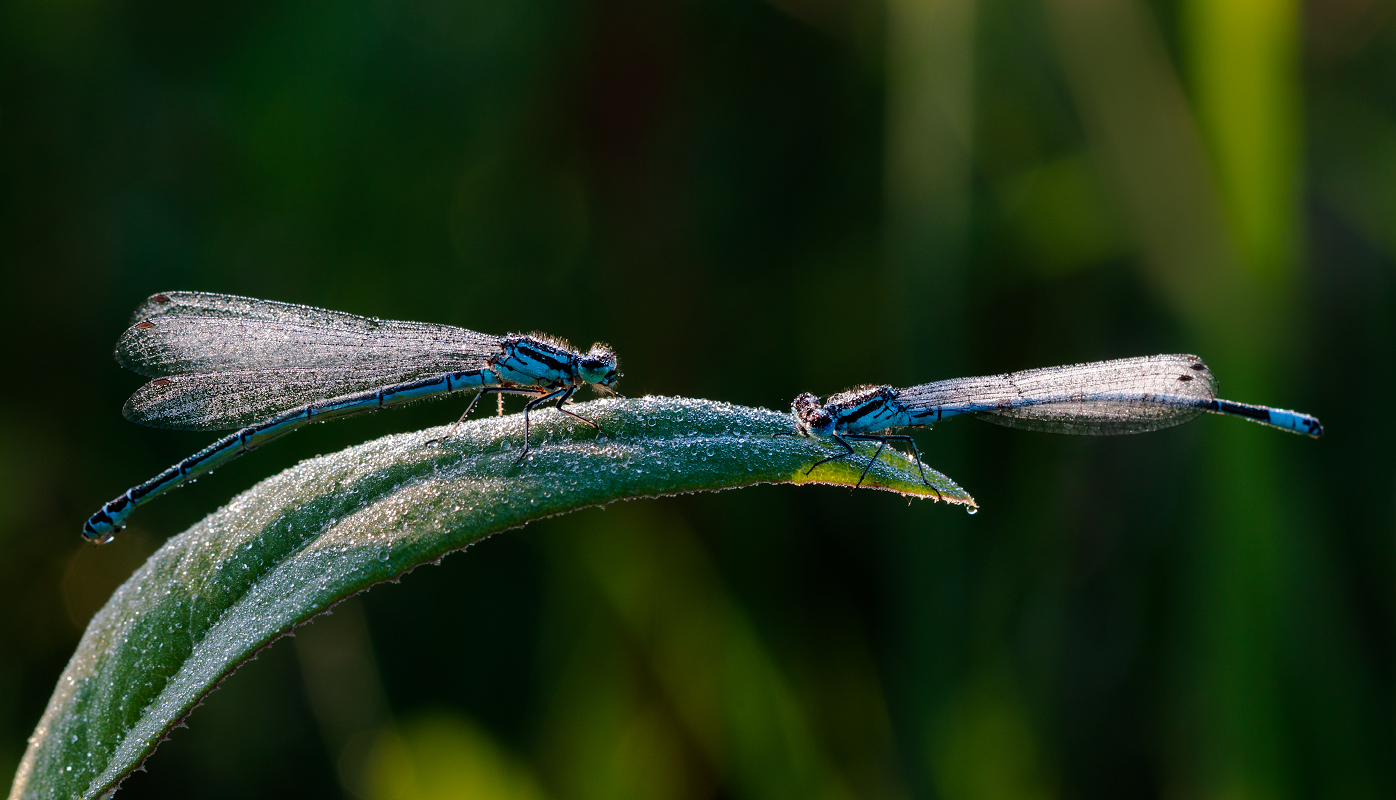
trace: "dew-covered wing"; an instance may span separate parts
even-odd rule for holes
[[[984,420],[1011,427],[1068,434],[1111,435],[1147,432],[1180,424],[1199,416],[1216,396],[1216,379],[1199,357],[1191,355],[1159,355],[1030,370],[1000,375],[948,380],[900,390],[897,400],[915,410],[943,409],[943,415],[971,413]]]
[[[118,363],[148,377],[159,377],[247,370],[332,369],[347,372],[383,370],[409,377],[474,369],[483,366],[486,359],[500,351],[500,338],[448,325],[376,319],[305,306],[217,294],[174,292],[151,296],[136,309],[134,324],[118,339],[115,354]]]
[[[322,369],[293,369],[289,370],[248,370],[206,374],[179,375],[156,379],[144,385],[130,397],[123,408],[124,415],[131,421],[154,427],[187,430],[223,430],[241,427],[262,421],[278,413],[319,401],[427,377],[417,372],[403,373],[386,370],[347,372]]]

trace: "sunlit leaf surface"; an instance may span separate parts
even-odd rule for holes
[[[860,446],[861,458],[827,463],[806,477],[810,465],[839,451],[836,445],[774,434],[792,429],[788,414],[688,399],[603,400],[571,407],[604,428],[604,436],[551,410],[534,414],[533,451],[521,465],[522,415],[483,419],[464,425],[449,441],[430,443],[446,429],[391,436],[305,462],[261,483],[159,549],[94,616],[62,677],[21,764],[11,797],[96,797],[115,788],[225,675],[269,643],[344,598],[495,533],[543,517],[616,500],[771,483],[854,484],[875,447]],[[926,486],[914,461],[888,448],[872,467],[862,485],[975,507],[971,498],[946,477],[926,467]]]

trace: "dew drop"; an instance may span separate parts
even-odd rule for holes
[[[390,556],[389,550],[386,548],[378,548],[377,553],[377,557],[380,562],[386,562],[389,560]]]
[[[973,515],[977,514],[979,510],[977,506],[969,506],[966,510],[969,515]]]

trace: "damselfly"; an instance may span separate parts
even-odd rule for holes
[[[1319,419],[1297,412],[1217,399],[1217,380],[1199,357],[1191,355],[1160,355],[1030,370],[993,376],[953,379],[898,390],[890,386],[865,386],[829,397],[823,404],[813,393],[800,394],[791,405],[798,435],[836,441],[845,451],[821,460],[810,468],[855,454],[848,441],[878,441],[880,445],[858,483],[891,440],[909,443],[920,467],[920,454],[911,436],[878,434],[890,428],[925,427],[948,417],[967,414],[1004,426],[1059,433],[1089,435],[1119,435],[1152,431],[1184,423],[1205,412],[1235,416],[1272,427],[1316,437],[1323,433]]]
[[[132,510],[166,491],[306,424],[399,405],[452,392],[479,388],[465,415],[485,393],[536,395],[524,408],[524,446],[519,461],[529,453],[529,412],[546,403],[600,431],[600,427],[563,406],[584,383],[608,391],[619,378],[617,358],[608,346],[598,343],[583,355],[564,341],[536,334],[498,337],[440,324],[384,320],[304,306],[218,294],[174,292],[152,296],[134,311],[133,324],[118,340],[114,355],[120,364],[152,379],[126,402],[123,412],[132,421],[151,426],[187,430],[240,429],[104,505],[83,527],[83,537],[100,544],[110,541]]]

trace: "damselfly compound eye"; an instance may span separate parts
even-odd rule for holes
[[[608,387],[614,385],[619,378],[618,363],[616,356],[609,346],[602,343],[595,343],[587,354],[579,359],[579,376],[583,381]]]

